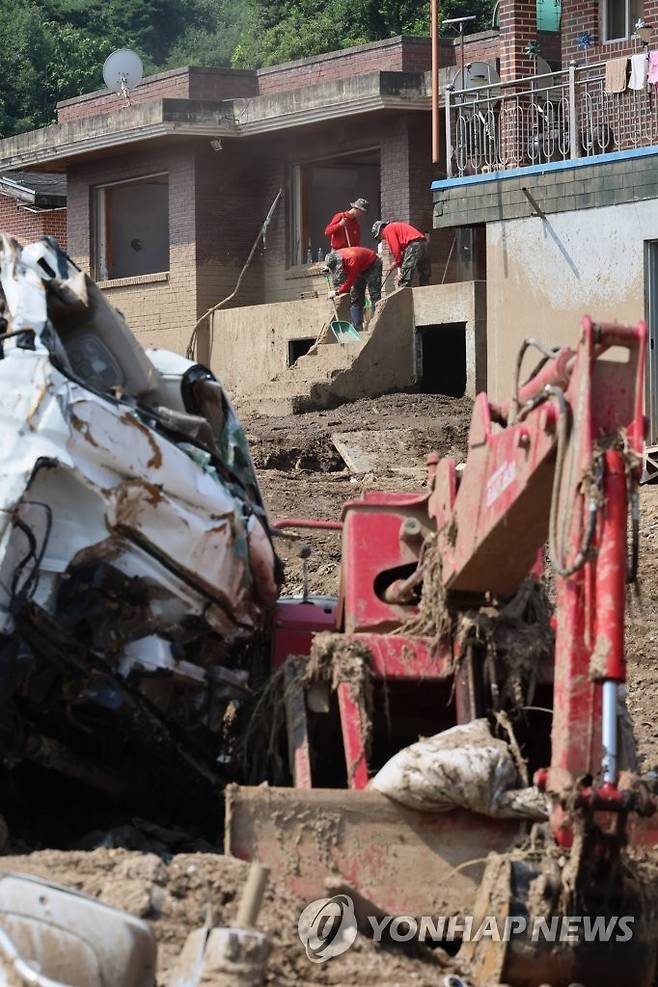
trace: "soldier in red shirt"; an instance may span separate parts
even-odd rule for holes
[[[360,246],[360,218],[367,213],[369,206],[368,201],[363,198],[357,198],[351,205],[349,210],[336,213],[325,229],[325,234],[330,240],[330,246],[333,251],[348,247]]]
[[[402,287],[411,285],[414,275],[418,274],[420,286],[428,285],[431,277],[431,265],[428,240],[424,233],[409,224],[401,222],[388,222],[379,220],[372,226],[372,234],[375,238],[384,240],[388,245],[392,253],[395,263],[399,270],[397,286]]]
[[[337,297],[349,293],[351,301],[351,322],[358,329],[362,329],[366,290],[367,288],[373,314],[377,303],[381,299],[382,261],[376,252],[368,248],[358,246],[343,248],[329,253],[325,259],[326,269],[331,276],[335,291],[330,292],[330,297]]]

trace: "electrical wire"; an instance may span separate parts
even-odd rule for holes
[[[595,534],[600,502],[600,492],[603,480],[603,457],[599,456],[594,460],[595,475],[588,506],[588,521],[583,539],[574,561],[569,566],[564,559],[563,550],[563,537],[558,545],[557,529],[564,473],[564,467],[570,444],[570,431],[569,410],[563,390],[555,385],[545,389],[548,396],[556,399],[559,406],[557,429],[557,449],[549,521],[549,553],[552,566],[561,577],[569,577],[581,568],[590,556]],[[571,516],[570,511],[563,525],[563,536],[567,526],[566,522]]]
[[[191,360],[196,359],[196,353],[198,338],[198,330],[204,321],[234,298],[239,290],[243,279],[261,240],[265,241],[267,230],[279,202],[283,195],[283,187],[278,192],[270,207],[266,217],[251,248],[250,252],[240,273],[236,284],[231,294],[209,308],[197,321],[193,329],[186,351],[186,357]],[[212,350],[212,339],[210,347]]]
[[[21,504],[40,507],[46,512],[46,528],[42,542],[41,547],[37,549],[37,540],[32,530],[22,519],[17,517],[14,523],[24,534],[28,542],[28,551],[15,568],[10,590],[10,607],[14,607],[17,602],[23,604],[32,599],[38,586],[39,571],[49,542],[53,523],[53,516],[51,506],[43,502],[23,500]],[[18,585],[22,575],[31,558],[35,559],[34,564],[20,591],[18,591]]]
[[[534,377],[545,361],[554,358],[559,351],[559,348],[549,348],[533,337],[527,337],[523,341],[517,355],[514,379],[514,390],[510,410],[510,424],[514,424],[517,420],[520,410],[519,396],[520,384],[520,377],[523,360],[528,349],[533,348],[539,351],[544,359],[540,364],[533,372],[526,383]]]

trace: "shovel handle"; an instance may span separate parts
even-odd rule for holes
[[[248,929],[254,927],[258,916],[269,877],[269,869],[255,861],[251,865],[251,866],[238,908],[236,923],[238,928]]]

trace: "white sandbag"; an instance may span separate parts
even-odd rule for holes
[[[493,817],[513,817],[520,816],[538,819],[546,819],[545,803],[542,796],[533,789],[519,789],[519,775],[507,743],[492,736],[487,719],[478,719],[467,724],[454,727],[432,737],[423,739],[399,752],[380,770],[371,783],[371,787],[406,806],[423,811],[442,812],[459,807]]]

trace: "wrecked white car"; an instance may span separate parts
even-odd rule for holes
[[[164,350],[144,351],[94,283],[48,237],[26,247],[0,235],[0,755],[6,763],[32,761],[118,795],[157,791],[163,800],[204,800],[232,773],[225,747],[226,707],[247,695],[260,673],[253,644],[266,625],[279,589],[280,572],[245,438],[223,389],[208,369]]]

